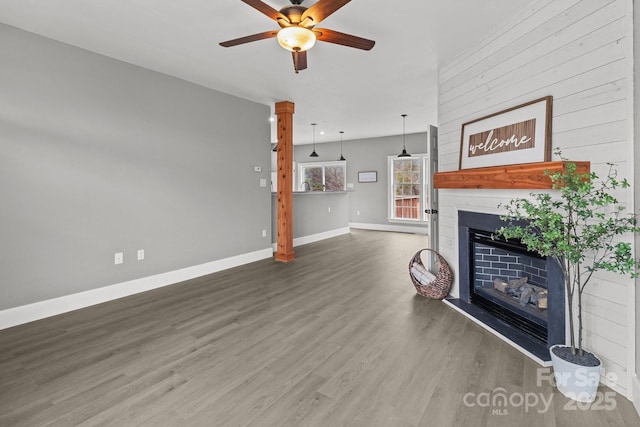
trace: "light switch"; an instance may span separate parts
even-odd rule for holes
[[[259,182],[260,182],[260,187],[266,187],[267,183],[266,179],[262,178],[261,178]]]

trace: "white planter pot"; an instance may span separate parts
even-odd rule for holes
[[[565,360],[557,356],[552,350],[554,347],[567,347],[562,345],[555,345],[550,348],[550,353],[554,371],[554,375],[557,389],[568,398],[581,402],[589,403],[595,400],[600,379],[602,364],[600,359],[597,360],[601,363],[597,366],[582,366]]]

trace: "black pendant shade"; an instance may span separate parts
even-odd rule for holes
[[[315,126],[317,125],[316,123],[312,123],[311,125],[313,128],[313,150],[311,154],[310,153],[310,157],[319,157],[315,150]]]
[[[411,157],[411,156],[406,150],[406,143],[405,126],[405,122],[407,114],[402,114],[403,122],[403,148],[402,152],[396,157]]]
[[[344,131],[339,131],[340,135],[341,153],[339,160],[341,161],[345,161],[346,160],[343,155],[343,148],[342,150],[343,144],[343,135]]]

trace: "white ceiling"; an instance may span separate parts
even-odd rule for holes
[[[437,125],[437,68],[463,51],[475,46],[478,40],[509,23],[510,19],[534,0],[353,0],[323,21],[319,26],[375,40],[377,45],[369,52],[318,41],[308,53],[308,68],[295,75],[291,54],[280,47],[274,38],[229,48],[219,47],[219,42],[280,27],[273,20],[238,0],[0,0],[0,22],[130,63],[271,106],[278,101],[287,100],[295,103],[294,138],[296,144],[312,142],[312,122],[316,122],[316,143],[339,140],[339,131],[344,130],[344,140],[399,134],[403,131],[401,114],[406,113],[406,133],[424,132],[430,124]],[[277,10],[289,4],[289,0],[263,0]],[[309,7],[315,0],[307,0],[302,4]]]

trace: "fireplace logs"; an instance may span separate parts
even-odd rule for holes
[[[498,278],[493,279],[493,286],[496,291],[518,300],[519,304],[524,307],[531,303],[539,309],[547,309],[547,299],[548,291],[541,287],[527,283],[529,279],[526,277],[516,279],[512,279],[508,281]]]

